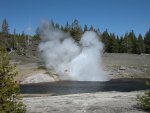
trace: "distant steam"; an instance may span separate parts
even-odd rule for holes
[[[47,22],[43,22],[39,27],[39,30],[40,36],[42,40],[40,44],[39,45],[39,49],[45,62],[47,68],[49,69],[53,69],[59,74],[59,78],[65,80],[85,81],[107,81],[108,79],[101,65],[101,52],[103,48],[103,44],[98,40],[98,37],[96,33],[91,31],[85,32],[81,38],[79,44],[75,42],[71,36],[69,34],[65,33],[58,29],[53,27],[52,25]]]

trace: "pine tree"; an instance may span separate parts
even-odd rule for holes
[[[109,49],[110,48],[109,52],[112,53],[117,53],[118,51],[118,47],[119,49],[118,44],[115,34],[113,33],[114,34],[110,34],[109,47],[110,45]]]
[[[120,39],[122,38],[117,35],[117,40],[116,38],[118,45],[118,53],[121,53],[121,42],[122,40]]]
[[[6,19],[7,18],[5,18],[2,23],[2,29],[1,27],[2,31],[3,34],[8,34],[9,32],[9,28],[8,23]]]
[[[89,31],[94,31],[94,28],[91,24],[91,28],[90,26]]]
[[[137,50],[136,51],[137,46],[136,48],[137,44],[137,40],[135,39],[137,39],[135,35],[133,30],[129,33],[128,38],[128,43],[127,41],[128,45],[128,53],[134,53],[134,54],[138,52],[136,52]]]
[[[150,54],[150,28],[149,31],[146,32],[144,40],[145,46],[145,53]]]
[[[72,24],[72,28],[74,29],[77,29],[79,26],[78,20],[76,18]]]
[[[145,52],[145,46],[144,41],[141,34],[139,34],[137,42],[137,53],[140,54]]]
[[[81,38],[82,32],[82,28],[83,27],[79,26],[78,20],[75,19],[72,25],[72,27],[70,31],[71,36],[73,37],[76,42],[79,42]]]
[[[85,24],[84,28],[84,32],[88,31],[88,28],[86,24]]]
[[[67,22],[63,30],[65,32],[70,32],[71,28],[68,21]]]
[[[123,47],[124,45],[123,49],[124,47],[124,52],[127,53],[132,53],[132,48],[131,39],[128,33],[125,33],[124,37],[123,38]]]
[[[109,52],[109,39],[110,37],[108,32],[107,29],[103,32],[103,33],[101,37],[101,40],[104,44],[104,52]]]
[[[8,57],[5,51],[3,50],[5,49],[1,49],[0,52],[0,56],[1,54],[0,59],[0,113],[25,113],[25,107],[22,103],[18,101],[19,87],[15,81],[14,83],[14,77],[16,76],[17,72],[15,71],[15,67],[10,64],[8,58]]]
[[[12,38],[13,48],[16,48],[17,43],[16,36],[16,29],[14,28],[13,34]]]
[[[127,38],[129,37],[123,36],[125,37],[121,36],[120,41],[120,53],[127,53],[128,46],[127,42]]]

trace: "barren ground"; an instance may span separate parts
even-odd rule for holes
[[[136,107],[136,95],[138,94],[142,95],[144,91],[140,91],[138,92],[108,92],[90,93],[78,94],[66,95],[56,96],[40,95],[40,97],[25,97],[24,96],[23,101],[26,105],[27,109],[27,113],[144,113],[144,111],[142,111]],[[104,67],[110,77],[110,78],[114,79],[121,78],[150,78],[150,55],[145,55],[123,54],[107,54],[107,53],[103,55],[103,61]],[[25,79],[33,74],[44,73],[48,73],[44,67],[40,60],[36,58],[28,58],[12,57],[12,58],[11,62],[17,64],[17,68],[19,72],[18,77],[17,75],[16,80],[19,82],[24,81]],[[52,76],[55,73],[51,73]],[[18,60],[14,60],[14,58],[16,59]]]
[[[93,93],[77,94],[58,96],[53,96],[37,97],[33,97],[23,98],[23,102],[27,105],[27,113],[147,113],[137,108],[136,95],[138,94],[142,94],[142,92],[100,92],[98,93]]]
[[[102,57],[102,60],[104,68],[108,73],[108,76],[113,79],[122,78],[150,78],[150,55],[145,55],[127,54],[116,54],[112,53],[112,54],[105,53]],[[11,62],[16,64],[17,66],[18,71],[18,75],[16,78],[16,79],[18,82],[22,82],[26,78],[34,74],[42,73],[47,74],[49,74],[49,72],[45,69],[44,64],[40,59],[36,58],[28,58],[21,56],[23,57],[13,56]],[[55,73],[54,72],[50,72],[50,76],[55,75]]]
[[[150,55],[145,55],[129,54],[124,53],[113,54],[115,53],[110,54],[107,53],[103,55],[103,63],[105,66],[106,71],[108,71],[111,78],[150,78]]]

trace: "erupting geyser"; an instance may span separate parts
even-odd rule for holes
[[[40,36],[42,40],[40,44],[39,45],[39,49],[45,62],[47,68],[50,69],[54,69],[58,74],[60,79],[66,80],[83,81],[105,81],[109,80],[105,73],[101,64],[101,53],[103,48],[103,44],[98,40],[98,37],[96,33],[91,31],[85,32],[81,38],[80,42],[78,43],[77,44],[69,34],[65,33],[58,29],[53,27],[52,25],[47,22],[43,22],[39,27],[39,30]]]

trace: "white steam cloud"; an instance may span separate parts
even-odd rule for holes
[[[39,30],[40,36],[42,40],[40,44],[39,45],[39,49],[45,62],[47,68],[49,69],[53,69],[59,74],[59,78],[65,80],[85,81],[107,81],[108,79],[101,65],[101,52],[103,48],[103,44],[98,40],[98,37],[96,33],[91,31],[85,32],[81,38],[79,44],[74,41],[72,37],[68,34],[65,33],[58,29],[51,26],[48,22],[44,22],[39,26]]]

